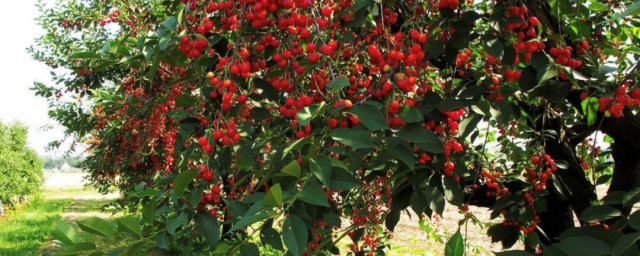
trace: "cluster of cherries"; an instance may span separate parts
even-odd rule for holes
[[[619,118],[623,116],[623,111],[624,107],[629,107],[636,106],[640,105],[640,89],[634,89],[627,93],[627,89],[630,85],[630,81],[625,81],[622,86],[617,87],[615,90],[615,97],[602,97],[598,98],[598,111],[604,113],[606,117],[610,117]],[[581,96],[584,100],[587,97]]]
[[[203,50],[208,47],[209,43],[206,39],[202,38],[201,39],[193,40],[190,37],[186,36],[181,38],[180,44],[177,49],[182,52],[189,58],[195,59],[200,57]]]

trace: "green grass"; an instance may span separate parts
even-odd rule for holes
[[[44,240],[49,236],[49,232],[53,222],[60,219],[63,209],[72,202],[70,199],[46,199],[36,198],[32,203],[22,210],[10,212],[7,219],[0,222],[0,256],[7,256],[34,255],[40,244]]]

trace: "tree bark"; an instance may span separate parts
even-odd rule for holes
[[[640,118],[632,113],[630,109],[625,109],[623,118],[606,118],[603,120],[601,130],[615,140],[612,144],[612,154],[614,161],[614,169],[610,186],[609,185],[608,193],[615,191],[622,191],[627,192],[640,187]],[[621,210],[624,216],[628,216],[632,208],[619,205],[617,207]]]

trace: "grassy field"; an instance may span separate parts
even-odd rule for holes
[[[8,214],[8,218],[0,223],[0,255],[7,256],[34,255],[43,240],[45,240],[48,236],[50,228],[53,223],[61,218],[63,209],[71,203],[71,199],[49,199],[41,197],[36,199],[24,209],[13,211]]]
[[[57,248],[51,240],[49,233],[54,222],[60,220],[71,222],[92,216],[109,217],[111,214],[102,211],[102,206],[111,201],[103,196],[92,190],[76,189],[67,190],[63,189],[51,189],[45,191],[30,204],[23,209],[9,212],[5,220],[0,221],[0,256],[43,255],[49,255],[51,250]]]

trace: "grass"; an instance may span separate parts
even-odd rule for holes
[[[71,203],[72,199],[45,199],[41,197],[36,199],[22,210],[13,211],[8,214],[8,218],[0,223],[0,256],[7,256],[34,255],[41,242],[47,238],[51,227],[54,222],[60,219],[64,208]]]
[[[53,223],[59,220],[67,221],[75,225],[75,221],[93,216],[99,216],[105,218],[113,217],[110,212],[102,212],[102,207],[113,200],[98,197],[94,190],[86,189],[57,189],[53,190],[46,190],[38,197],[23,209],[9,212],[4,220],[0,221],[0,256],[43,255],[50,255],[49,251],[57,249],[49,234],[51,230]]]

